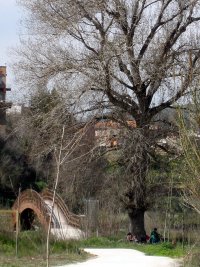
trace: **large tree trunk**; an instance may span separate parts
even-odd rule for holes
[[[130,229],[131,233],[136,236],[137,240],[141,242],[146,242],[146,233],[144,223],[144,213],[145,213],[144,209],[136,208],[132,208],[134,209],[129,209],[128,212],[129,217],[131,226]]]
[[[148,138],[148,134],[143,131],[144,130],[139,129],[133,131],[133,134],[130,139],[128,145],[126,142],[125,152],[127,156],[127,175],[126,179],[127,183],[127,188],[125,192],[125,207],[128,213],[130,219],[131,227],[131,231],[137,238],[141,242],[145,242],[146,238],[146,234],[144,224],[144,214],[148,207],[147,187],[148,185],[147,180],[148,174],[149,160],[148,153],[149,147]]]

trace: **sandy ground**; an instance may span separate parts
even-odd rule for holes
[[[135,250],[129,249],[84,249],[88,252],[94,255],[96,255],[97,256],[85,262],[81,263],[73,264],[62,266],[63,267],[131,267],[179,267],[181,263],[176,260],[166,257],[146,256],[145,254]]]

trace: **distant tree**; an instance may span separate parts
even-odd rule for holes
[[[43,172],[44,176],[46,177],[45,181],[50,187],[53,182],[53,178],[55,173],[55,159],[54,155],[58,142],[59,144],[63,125],[66,125],[66,141],[73,137],[73,133],[72,126],[74,126],[75,122],[73,118],[68,111],[66,103],[55,89],[50,92],[44,89],[33,94],[30,100],[29,107],[25,108],[20,121],[20,127],[17,127],[16,131],[19,139],[26,143],[28,156],[30,161],[37,169],[39,171]]]
[[[6,140],[1,140],[0,151],[0,155],[1,159],[0,164],[0,189],[1,195],[4,204],[9,202],[9,206],[13,203],[16,198],[18,194],[19,189],[24,190],[30,188],[34,189],[38,191],[40,190],[44,179],[44,175],[40,171],[36,170],[35,166],[29,162],[29,157],[27,153],[26,149],[19,141],[16,135],[13,135]]]
[[[157,130],[152,135],[152,126],[156,115],[167,108],[171,108],[179,100],[184,96],[189,94],[199,68],[200,47],[197,32],[199,25],[199,12],[200,0],[187,1],[179,0],[134,0],[126,1],[118,0],[104,1],[86,0],[82,1],[60,0],[19,0],[20,4],[27,10],[28,14],[26,24],[30,38],[24,40],[16,55],[21,58],[15,65],[20,81],[30,90],[35,87],[40,88],[44,85],[52,86],[56,84],[62,85],[70,98],[71,105],[78,112],[100,112],[109,110],[113,111],[112,117],[127,126],[125,113],[137,122],[137,129],[129,129],[130,137],[125,150],[128,154],[124,153],[127,170],[125,178],[127,177],[126,188],[122,193],[124,202],[130,218],[132,232],[140,237],[145,236],[144,221],[144,213],[149,207],[147,191],[147,178],[151,153],[161,135]]]

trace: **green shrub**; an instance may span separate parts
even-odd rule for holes
[[[55,240],[51,240],[52,253],[59,253],[65,251],[69,253],[75,253],[73,254],[80,253],[79,248],[79,242],[75,240],[61,240],[57,241]]]
[[[15,247],[15,240],[13,236],[9,233],[1,233],[0,236],[0,253],[5,253],[3,254],[12,253],[14,251]]]

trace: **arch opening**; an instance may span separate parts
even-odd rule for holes
[[[32,209],[28,208],[24,210],[20,215],[20,222],[21,230],[24,231],[31,230],[35,230],[35,227],[36,215]]]

